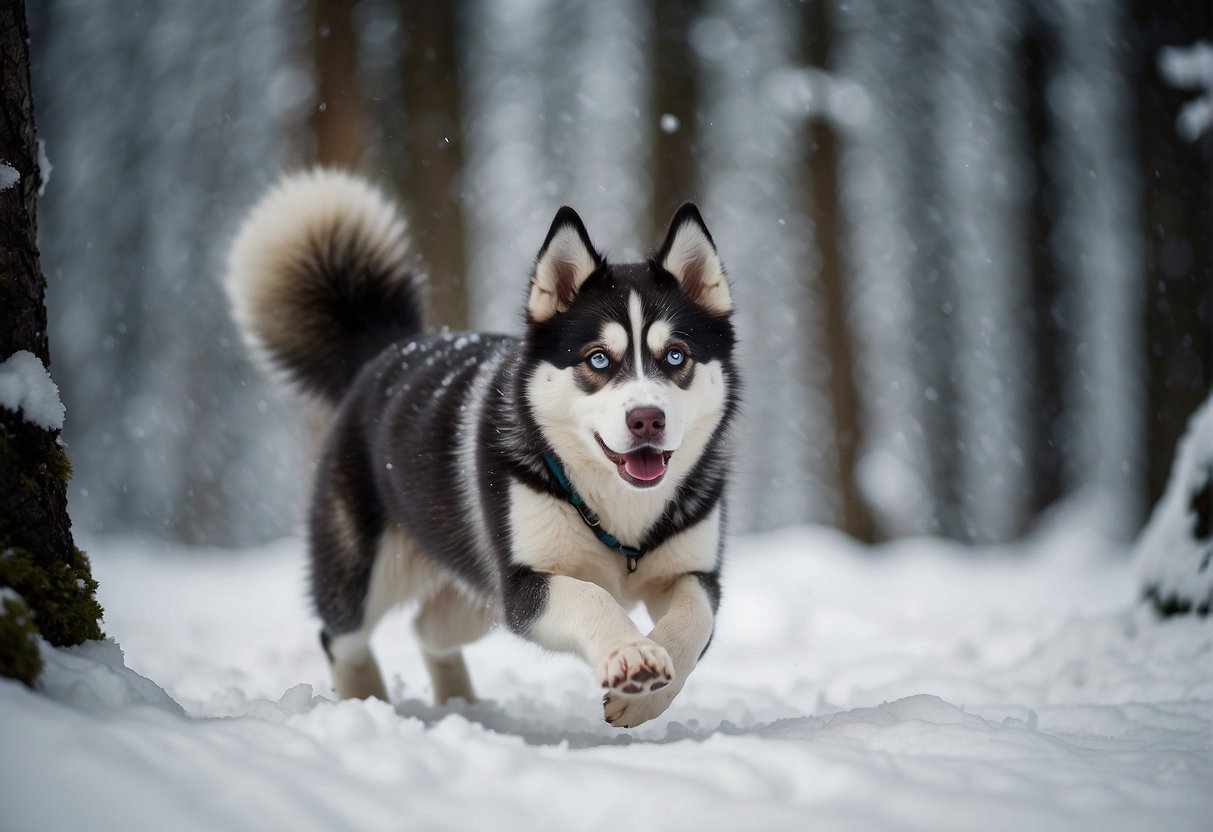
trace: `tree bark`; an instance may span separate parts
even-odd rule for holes
[[[458,64],[458,3],[447,0],[413,0],[400,5],[407,32],[407,50],[403,65],[408,164],[402,189],[410,206],[411,238],[429,274],[428,288],[431,325],[462,329],[468,326],[468,304],[466,282],[465,234],[461,201],[462,149],[460,79]]]
[[[829,389],[835,426],[837,478],[839,497],[838,525],[852,537],[864,542],[875,541],[875,528],[870,512],[857,486],[856,471],[862,436],[859,398],[855,383],[845,275],[841,252],[845,247],[838,194],[838,137],[827,115],[814,117],[809,126],[808,137],[809,155],[807,163],[811,199],[809,211],[814,228],[830,365]],[[828,0],[811,0],[804,5],[804,31],[809,65],[826,73],[830,68],[830,29]]]
[[[1037,514],[1065,495],[1065,474],[1062,455],[1064,442],[1060,426],[1063,402],[1063,379],[1074,377],[1073,368],[1065,365],[1067,352],[1064,328],[1068,318],[1061,278],[1061,268],[1052,244],[1058,208],[1056,186],[1050,166],[1050,145],[1057,140],[1050,120],[1047,92],[1055,74],[1057,39],[1040,13],[1030,6],[1021,44],[1025,97],[1024,119],[1035,188],[1030,203],[1029,237],[1030,295],[1028,326],[1034,353],[1030,458],[1030,515]]]
[[[317,104],[308,120],[315,140],[314,160],[322,164],[355,170],[367,145],[363,129],[363,104],[357,81],[358,59],[357,39],[352,16],[353,3],[343,0],[314,0],[312,9],[314,56],[317,96]]]
[[[1163,46],[1185,46],[1210,36],[1213,20],[1208,3],[1160,3],[1138,0],[1131,4],[1135,42],[1133,71],[1137,86],[1140,168],[1143,172],[1142,212],[1146,261],[1144,265],[1149,399],[1147,412],[1148,502],[1155,504],[1166,487],[1176,446],[1192,413],[1209,394],[1213,380],[1213,144],[1213,131],[1208,130],[1194,143],[1179,137],[1176,124],[1182,106],[1195,92],[1174,88],[1159,75],[1159,52]]]
[[[702,0],[658,0],[653,4],[655,69],[652,123],[655,127],[653,164],[654,180],[651,214],[653,228],[662,229],[682,202],[697,198],[698,124],[699,91],[698,62],[689,41],[692,27],[701,13]]]
[[[0,586],[16,592],[0,596],[0,673],[31,683],[39,667],[36,653],[30,658],[28,632],[19,625],[30,622],[52,645],[73,644],[100,636],[100,609],[92,596],[96,587],[86,559],[73,544],[65,490],[71,467],[59,442],[59,432],[28,422],[20,412],[0,406],[0,558]],[[0,157],[21,179],[0,191],[0,361],[6,361],[17,351],[29,351],[49,368],[45,287],[36,244],[36,199],[41,182],[30,80],[27,24],[23,0],[0,0]]]
[[[904,37],[897,56],[903,72],[899,122],[908,166],[908,198],[903,221],[912,242],[909,273],[913,279],[911,317],[914,336],[914,361],[922,404],[922,440],[927,450],[928,470],[925,475],[935,504],[934,532],[953,539],[969,540],[972,536],[964,521],[959,439],[961,431],[955,357],[957,349],[952,261],[952,243],[947,224],[953,220],[941,190],[943,171],[939,126],[941,105],[938,90],[946,69],[946,56],[939,54],[942,0],[915,4],[912,11],[901,10]]]

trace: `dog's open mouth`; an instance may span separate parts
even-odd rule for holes
[[[606,456],[617,466],[621,478],[637,487],[651,487],[660,482],[667,470],[667,464],[673,452],[647,446],[624,453],[617,452],[609,448],[597,433],[595,438]]]

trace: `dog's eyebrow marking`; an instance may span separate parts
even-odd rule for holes
[[[628,338],[627,331],[622,324],[615,322],[609,322],[603,326],[601,337],[608,350],[617,360],[622,358],[626,352],[628,344]]]
[[[643,323],[641,298],[636,291],[631,291],[628,302],[628,313],[632,331],[632,342],[635,353],[635,373],[637,377],[643,377],[642,332]]]
[[[665,348],[672,334],[672,328],[667,320],[659,320],[651,324],[647,336],[647,345],[651,353],[660,359],[661,355]]]

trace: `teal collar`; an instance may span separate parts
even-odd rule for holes
[[[553,476],[565,493],[569,502],[578,512],[584,522],[605,546],[626,556],[627,569],[629,573],[636,571],[639,559],[646,553],[637,549],[626,546],[615,537],[601,527],[599,517],[585,502],[577,492],[552,454],[544,452],[543,458]]]

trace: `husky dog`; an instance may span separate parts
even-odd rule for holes
[[[474,696],[460,648],[500,623],[537,645],[582,656],[603,688],[606,722],[634,727],[665,712],[711,640],[720,587],[728,428],[737,407],[731,292],[711,237],[695,205],[679,208],[662,244],[645,263],[611,264],[595,249],[579,216],[567,206],[558,211],[535,262],[526,299],[524,336],[423,331],[422,287],[409,271],[406,227],[396,209],[374,187],[346,173],[318,170],[288,176],[251,211],[233,244],[226,284],[238,322],[252,346],[316,404],[328,429],[318,456],[310,516],[311,587],[338,696],[388,698],[368,640],[385,611],[407,600],[419,604],[414,625],[438,702]],[[624,610],[643,601],[656,624],[646,637]]]

